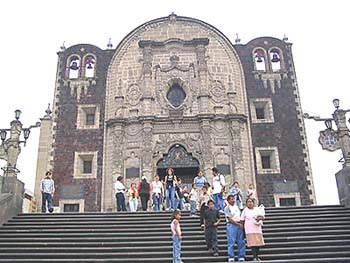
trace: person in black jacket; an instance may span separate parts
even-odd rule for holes
[[[150,185],[147,181],[147,178],[144,176],[142,176],[141,181],[139,184],[138,189],[139,194],[141,201],[142,209],[143,211],[147,211],[147,205],[150,198],[150,194],[151,188],[150,190]]]
[[[206,242],[208,250],[212,251],[215,257],[219,256],[218,251],[217,225],[218,226],[220,222],[220,216],[219,211],[214,208],[214,200],[210,200],[207,202],[208,208],[205,212],[204,221],[204,226]]]

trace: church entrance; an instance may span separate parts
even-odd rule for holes
[[[171,147],[168,153],[163,155],[163,158],[158,161],[157,166],[157,173],[160,177],[161,180],[164,180],[166,173],[166,169],[170,167],[174,169],[175,174],[177,178],[181,178],[183,184],[188,185],[188,189],[190,190],[191,184],[193,182],[193,178],[196,176],[200,166],[199,161],[193,157],[191,153],[188,153],[184,147],[178,144]]]

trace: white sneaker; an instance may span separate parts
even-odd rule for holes
[[[238,261],[240,262],[244,262],[246,260],[243,258],[239,258]]]
[[[236,260],[233,258],[229,258],[228,262],[234,262]]]

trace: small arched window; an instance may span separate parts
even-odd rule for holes
[[[274,48],[272,49],[271,49],[269,53],[270,57],[271,67],[272,71],[280,71],[281,69],[281,58],[280,51],[278,49]]]
[[[265,51],[262,49],[256,49],[254,52],[254,62],[255,70],[260,71],[266,71],[266,58]]]
[[[68,74],[69,79],[75,79],[79,77],[80,65],[80,58],[77,56],[73,56],[69,59]]]
[[[84,67],[85,77],[87,78],[91,78],[95,77],[95,70],[96,60],[94,56],[90,55],[89,55],[85,57],[84,62]]]
[[[186,94],[182,87],[177,83],[176,82],[172,84],[167,94],[167,98],[171,104],[173,106],[176,108],[183,104],[184,101],[186,97]]]

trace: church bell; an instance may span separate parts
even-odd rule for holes
[[[280,58],[279,58],[277,53],[273,53],[273,58],[272,56],[271,62],[275,63],[280,61]]]

